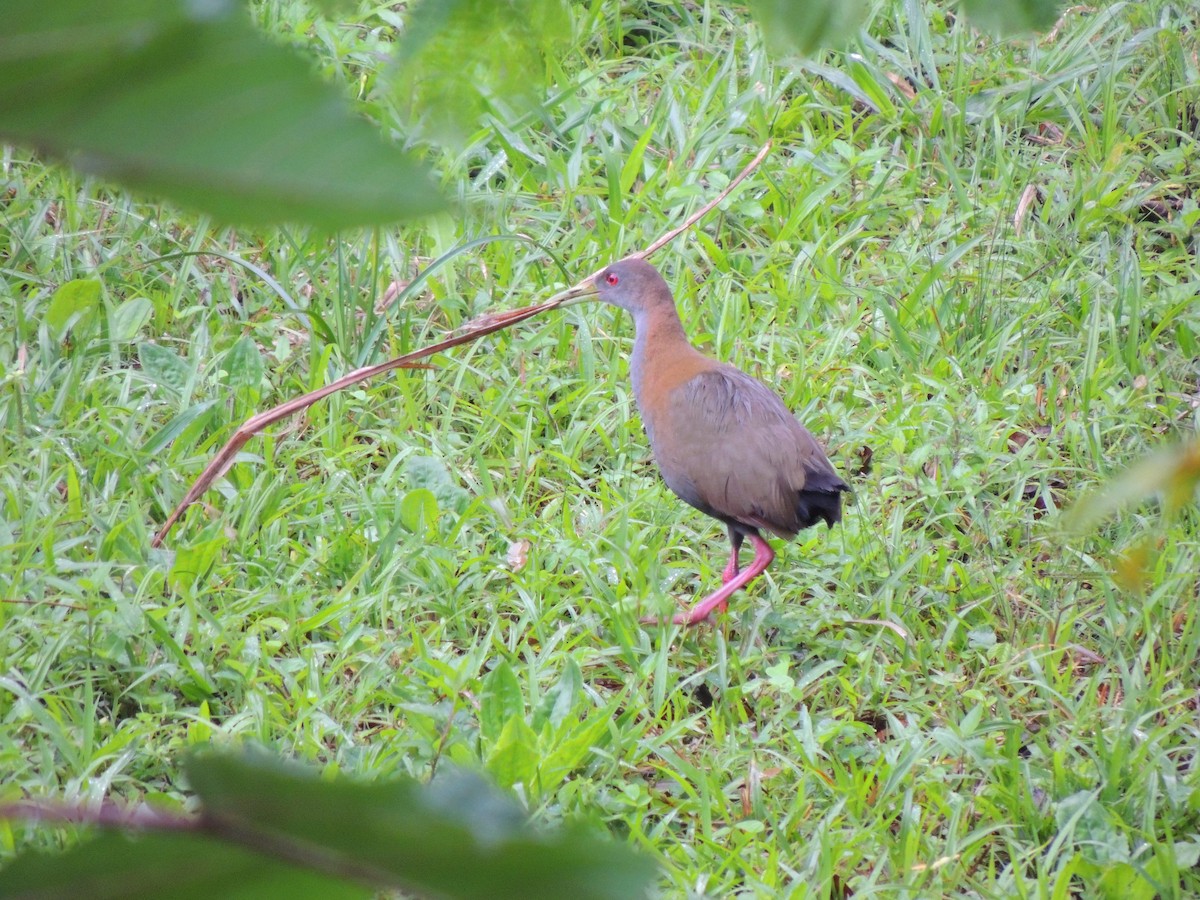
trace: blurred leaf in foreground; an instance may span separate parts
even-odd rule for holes
[[[625,898],[643,896],[655,874],[655,863],[625,846],[575,829],[546,833],[533,831],[517,803],[475,775],[451,773],[426,786],[410,778],[374,783],[321,779],[314,772],[263,757],[205,753],[190,758],[185,770],[201,806],[201,816],[161,822],[167,831],[140,830],[134,839],[109,833],[59,855],[25,855],[0,872],[0,897],[345,897],[370,896],[358,886],[407,890],[451,898]]]
[[[566,0],[425,0],[410,7],[397,51],[398,74],[393,83],[404,115],[418,132],[451,141],[474,129],[484,114],[499,101],[505,109],[521,110],[535,105],[552,79],[547,70],[558,69],[550,60],[565,49],[572,25]]]
[[[336,900],[373,897],[374,891],[348,881],[267,858],[261,854],[199,833],[187,831],[140,833],[136,838],[109,832],[61,854],[26,854],[0,871],[0,896],[25,900],[84,898],[93,900],[147,900],[170,897],[174,900],[275,900]]]
[[[0,139],[25,144],[131,188],[148,191],[231,222],[253,224],[300,220],[328,228],[378,223],[430,213],[443,205],[427,173],[367,122],[353,115],[337,89],[318,80],[300,55],[271,42],[253,28],[242,5],[232,0],[114,0],[98,4],[82,0],[7,0],[0,32]]]
[[[1128,505],[1157,495],[1162,497],[1164,512],[1171,517],[1184,505],[1192,501],[1200,484],[1200,440],[1157,452],[1136,464],[1108,484],[1094,491],[1080,500],[1065,518],[1068,529],[1077,532],[1089,531],[1102,520]]]
[[[1008,36],[1043,31],[1052,27],[1066,4],[1060,0],[962,0],[962,6],[970,23],[975,27],[991,33]]]
[[[777,49],[792,50],[806,56],[822,48],[837,47],[845,44],[865,19],[867,6],[864,0],[748,0],[748,4],[761,25],[767,41]],[[1003,36],[1020,35],[1049,28],[1054,24],[1064,4],[1061,0],[962,0],[962,7],[970,24],[979,29]]]
[[[864,0],[750,0],[749,6],[760,23],[768,43],[778,49],[789,49],[806,55],[824,47],[836,47],[844,44],[862,22],[865,11]]]

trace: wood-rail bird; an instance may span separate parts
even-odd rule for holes
[[[773,390],[735,367],[705,356],[688,341],[669,287],[653,265],[632,256],[608,266],[585,285],[566,292],[563,305],[595,298],[631,312],[634,320],[635,338],[629,368],[636,403],[654,457],[666,485],[682,500],[726,525],[732,549],[721,588],[672,618],[677,625],[705,621],[714,610],[724,610],[731,596],[759,576],[775,558],[762,530],[789,540],[801,530],[822,521],[830,527],[841,518],[841,493],[849,490],[812,434],[801,425]],[[747,538],[756,552],[747,569],[739,570],[739,550]]]

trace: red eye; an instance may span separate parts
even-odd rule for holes
[[[615,286],[619,281],[619,277],[614,273],[610,273],[606,277],[606,281],[609,286]]]

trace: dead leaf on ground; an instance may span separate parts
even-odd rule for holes
[[[892,72],[886,72],[885,76],[892,85],[910,101],[914,101],[917,97],[917,93],[907,79]]]
[[[1054,433],[1050,425],[1034,425],[1025,430],[1015,430],[1010,433],[1007,439],[1008,448],[1010,452],[1017,452],[1032,440],[1036,438],[1048,438]]]
[[[1014,215],[1014,226],[1017,237],[1021,235],[1027,218],[1035,200],[1039,199],[1039,188],[1031,182],[1024,189],[1018,202],[1016,211]]]
[[[1055,124],[1043,122],[1038,124],[1036,131],[1026,131],[1024,137],[1029,142],[1041,146],[1049,146],[1061,144],[1066,140],[1063,130]]]
[[[865,476],[871,473],[874,452],[871,447],[864,445],[858,450],[858,466],[856,471],[856,475]]]
[[[528,564],[528,554],[531,547],[531,542],[525,539],[521,539],[510,543],[507,550],[506,561],[508,568],[515,573],[520,571]]]

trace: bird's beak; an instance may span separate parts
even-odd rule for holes
[[[553,299],[557,306],[562,306],[571,305],[587,301],[593,299],[598,293],[598,289],[589,281],[582,285],[571,288],[555,296]]]

